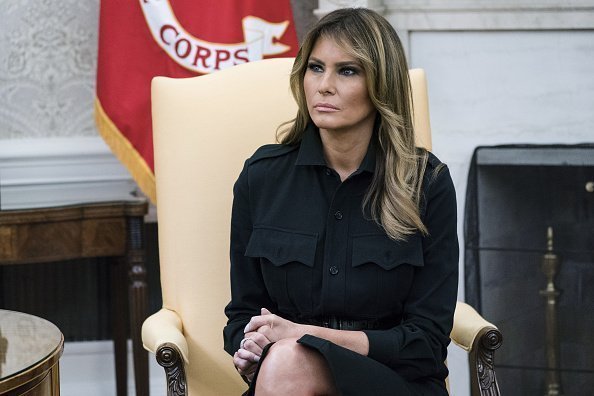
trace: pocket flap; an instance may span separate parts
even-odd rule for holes
[[[260,258],[265,258],[272,262],[275,266],[281,266],[296,261],[304,264],[310,267],[314,266],[315,255],[317,240],[317,235],[300,233],[269,228],[254,228],[246,249],[245,255],[249,257]]]
[[[392,269],[402,264],[409,264],[415,266],[424,266],[423,256],[420,235],[416,234],[408,237],[406,241],[393,241],[385,235],[372,235],[354,236],[352,240],[352,266],[355,267],[368,263],[374,263],[387,270]]]

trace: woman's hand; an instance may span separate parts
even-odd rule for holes
[[[270,343],[278,341],[285,338],[293,337],[298,338],[304,334],[303,325],[297,324],[272,313],[266,309],[262,307],[261,315],[252,317],[250,321],[246,326],[244,331],[245,335],[240,344],[240,349],[234,354],[233,361],[238,372],[245,377],[251,382],[254,375],[264,347]]]
[[[246,326],[244,330],[246,336],[255,332],[261,334],[270,342],[275,342],[287,338],[298,338],[305,334],[304,326],[290,321],[272,313],[265,308],[261,308],[261,316],[254,316]]]
[[[367,335],[361,331],[339,330],[317,326],[300,324],[292,322],[272,313],[263,307],[259,316],[253,316],[246,326],[244,331],[246,335],[251,334],[258,333],[266,337],[267,340],[274,342],[288,338],[301,338],[303,335],[308,334],[326,339],[336,344],[365,356],[369,354],[369,341]]]
[[[240,348],[234,355],[233,360],[238,372],[242,375],[246,376],[250,382],[251,382],[259,361],[264,347],[272,342],[266,336],[258,332],[254,331],[246,333],[240,344]]]
[[[250,382],[251,382],[259,361],[264,347],[271,342],[262,334],[255,332],[249,332],[251,333],[246,333],[240,344],[240,348],[234,355],[233,360],[238,372],[242,375],[246,376]]]
[[[250,352],[242,348],[241,348],[237,351],[236,351],[233,357],[233,362],[239,374],[246,377],[250,383],[251,382],[255,373],[260,356],[257,356]]]

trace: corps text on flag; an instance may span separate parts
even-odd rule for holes
[[[153,76],[190,77],[209,73],[239,64],[277,56],[290,57],[295,55],[298,48],[289,0],[144,0],[132,1],[102,0],[100,12],[99,46],[95,114],[99,131],[116,156],[128,169],[142,190],[152,201],[156,201],[155,193],[151,119],[150,110],[150,83]]]

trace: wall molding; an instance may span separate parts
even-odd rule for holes
[[[73,137],[69,138],[50,138],[2,140],[0,146],[0,210],[57,206],[90,202],[101,202],[134,199],[138,192],[136,185],[127,171],[112,154],[100,137]]]
[[[320,0],[318,9],[314,11],[315,16],[320,17],[335,9],[348,7],[365,7],[373,9],[390,17],[391,21],[397,22],[396,27],[403,30],[521,30],[594,29],[594,0],[573,0],[569,1],[549,0],[536,1],[532,0],[502,1],[494,2],[490,0],[454,0],[445,2],[440,0]]]
[[[502,10],[581,10],[594,9],[594,1],[590,0],[572,0],[568,1],[552,0],[515,0],[499,1],[495,2],[491,0],[450,0],[446,2],[442,0],[427,0],[423,1],[413,0],[382,0],[382,3],[386,5],[389,9],[402,9],[431,10],[439,11],[448,10],[475,10],[479,11]]]
[[[533,30],[594,30],[594,0],[572,0],[568,1],[550,0],[532,0],[502,1],[494,2],[490,0],[453,0],[449,1],[435,0],[319,0],[319,8],[313,12],[318,18],[335,9],[347,7],[365,7],[373,9],[385,16],[397,30],[406,52],[410,57],[410,33],[417,31],[510,31]]]
[[[318,8],[313,11],[314,15],[318,18],[320,18],[332,11],[337,9],[351,7],[363,7],[367,8],[372,9],[381,14],[385,12],[386,8],[383,4],[382,0],[319,0]]]
[[[555,1],[534,1],[526,0],[499,2],[484,0],[431,1],[421,2],[410,0],[384,0],[383,3],[386,8],[386,14],[397,29],[408,30],[561,30],[594,29],[594,1],[590,0],[570,1],[565,2]]]

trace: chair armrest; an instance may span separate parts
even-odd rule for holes
[[[183,331],[183,327],[181,319],[176,312],[163,308],[146,319],[142,326],[142,340],[144,348],[152,353],[156,354],[161,347],[167,344],[176,348],[183,358],[184,362],[188,365],[188,346]]]
[[[480,337],[484,336],[491,330],[496,330],[490,338],[494,338],[489,344],[497,349],[502,340],[501,335],[496,326],[484,319],[476,310],[466,303],[458,301],[456,305],[453,328],[450,337],[455,344],[467,351],[471,351],[480,333]]]
[[[474,396],[498,396],[500,393],[495,373],[494,358],[495,351],[501,346],[503,338],[501,333],[496,326],[486,320],[469,305],[465,303],[458,301],[456,305],[453,328],[450,337],[454,343],[469,353],[469,359],[471,378],[471,394]]]
[[[156,355],[157,362],[165,369],[168,396],[187,396],[187,384],[184,364],[189,364],[188,355],[188,346],[183,331],[183,327],[181,319],[174,311],[164,308],[145,320],[142,327],[142,340],[144,348]]]

